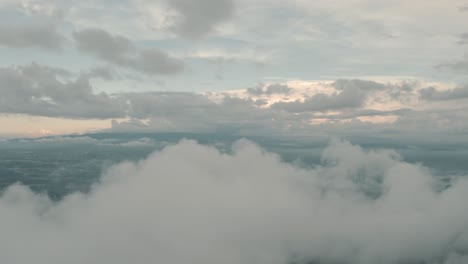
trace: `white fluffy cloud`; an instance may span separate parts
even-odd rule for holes
[[[183,141],[136,163],[125,163],[112,167],[89,194],[75,193],[57,202],[52,202],[45,196],[33,193],[25,187],[17,185],[6,190],[0,198],[0,261],[4,263],[94,263],[107,264],[156,262],[161,263],[261,263],[357,263],[361,264],[382,263],[466,263],[468,248],[468,212],[464,203],[468,192],[468,182],[464,179],[455,180],[447,190],[435,190],[434,179],[424,168],[402,162],[396,153],[389,151],[367,152],[346,142],[334,142],[324,152],[322,166],[306,170],[279,161],[277,156],[265,152],[248,141],[235,142],[232,154],[222,154],[213,148],[199,145],[190,141]]]

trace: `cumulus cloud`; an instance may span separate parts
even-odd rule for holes
[[[464,178],[454,181],[448,189],[436,189],[433,176],[423,167],[402,162],[397,153],[390,151],[365,151],[346,142],[335,141],[323,153],[323,165],[314,168],[305,169],[281,162],[277,156],[265,152],[250,142],[241,141],[234,144],[229,154],[189,141],[184,141],[153,154],[139,163],[123,163],[109,169],[88,194],[74,193],[57,202],[52,202],[44,195],[33,193],[26,187],[15,185],[8,188],[0,197],[0,246],[0,261],[7,263],[110,263],[114,264],[134,262],[183,263],[278,263],[348,263],[352,264],[435,263],[463,263],[467,260],[468,244],[468,213],[463,202],[468,192],[468,182]]]
[[[0,112],[5,113],[16,113],[54,117],[83,118],[113,118],[125,116],[123,102],[103,92],[96,94],[94,93],[87,77],[82,75],[73,80],[67,80],[70,75],[70,73],[62,69],[52,68],[34,63],[29,65],[5,68],[0,68]]]
[[[184,92],[150,92],[146,93],[134,93],[123,95],[128,101],[130,106],[129,115],[137,119],[150,119],[147,123],[136,122],[135,120],[128,122],[114,122],[112,129],[117,131],[126,130],[143,129],[149,131],[153,130],[162,131],[188,131],[193,132],[222,131],[234,133],[244,130],[258,129],[262,127],[267,128],[272,128],[278,125],[281,126],[285,125],[280,119],[288,117],[283,114],[276,114],[268,109],[262,109],[257,106],[254,101],[235,97],[225,96],[218,102],[211,100],[206,95]],[[273,120],[275,115],[277,121]]]
[[[181,72],[184,68],[184,63],[180,60],[169,55],[157,49],[138,49],[132,41],[124,36],[116,35],[112,35],[105,30],[94,28],[90,28],[74,32],[73,36],[77,44],[78,49],[82,51],[93,55],[105,61],[141,72],[149,74],[172,74]]]
[[[361,107],[364,103],[370,90],[383,86],[377,83],[357,80],[338,80],[333,85],[337,91],[331,94],[318,93],[301,101],[287,102],[279,102],[272,105],[273,108],[281,109],[290,112],[326,111],[347,108],[356,108]]]
[[[55,25],[47,23],[33,23],[35,24],[19,25],[13,25],[13,26],[5,24],[0,25],[0,46],[3,46],[13,48],[28,48],[32,47],[44,49],[50,51],[57,51],[61,49],[65,41],[65,39],[58,31]]]
[[[440,105],[438,109],[421,110],[429,100],[449,100],[449,98],[464,98],[464,88],[456,88],[451,92],[438,86],[436,91],[421,89],[421,85],[412,82],[390,83],[381,83],[359,80],[339,80],[333,83],[315,84],[301,88],[296,86],[272,84],[257,89],[212,93],[172,92],[142,92],[109,94],[94,92],[89,80],[95,78],[119,78],[112,68],[98,67],[78,75],[61,69],[32,64],[24,66],[4,68],[0,71],[0,113],[10,113],[85,119],[90,118],[126,118],[125,120],[113,121],[110,131],[131,132],[219,132],[244,135],[283,133],[330,133],[342,131],[349,133],[377,132],[382,131],[409,132],[428,122],[423,116],[429,114],[438,120],[432,120],[430,124],[437,125],[429,131],[442,131],[463,130],[467,127],[449,115],[464,118],[463,104],[455,113],[448,105]],[[403,117],[407,121],[394,123]]]
[[[235,5],[233,0],[203,0],[199,1],[183,0],[170,0],[168,2],[169,6],[176,10],[180,15],[174,26],[176,32],[183,36],[191,38],[199,38],[215,30],[218,25],[226,21],[232,17],[235,9]]]
[[[267,84],[262,89],[263,94],[254,95],[247,90],[242,90],[225,93],[207,93],[203,94],[166,92],[154,92],[122,94],[129,106],[128,115],[134,118],[130,121],[114,122],[111,131],[153,131],[228,132],[234,134],[250,135],[268,133],[290,133],[297,134],[314,132],[315,133],[378,133],[391,131],[397,134],[415,132],[428,124],[425,116],[429,115],[434,119],[430,122],[432,128],[424,132],[462,130],[467,126],[457,121],[457,118],[464,118],[463,104],[458,111],[450,110],[451,106],[442,104],[436,109],[421,110],[421,107],[426,107],[427,100],[421,100],[420,91],[427,86],[415,81],[406,81],[390,83],[382,83],[360,80],[340,80],[333,83],[316,84],[302,88],[289,85],[288,94],[267,94]],[[291,101],[296,98],[306,98],[302,100]],[[436,85],[437,89],[447,89]],[[406,121],[398,122],[402,118]]]

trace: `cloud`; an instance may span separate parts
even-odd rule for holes
[[[29,138],[17,139],[10,141],[10,143],[17,144],[27,144],[30,146],[34,146],[31,144],[40,144],[49,145],[53,144],[58,146],[75,145],[91,145],[107,146],[132,147],[150,147],[154,148],[157,146],[163,147],[167,142],[157,141],[149,138],[143,137],[136,139],[98,139],[87,136],[46,136],[48,137],[34,138]]]
[[[79,49],[86,52],[90,53],[104,60],[109,61],[115,63],[124,63],[126,59],[125,56],[129,53],[135,49],[134,45],[131,40],[125,37],[121,36],[113,36],[107,32],[101,29],[85,29],[85,30],[74,32],[73,35]]]
[[[257,263],[261,264],[308,263],[392,264],[397,263],[463,263],[467,260],[468,238],[467,228],[468,214],[464,204],[468,191],[468,181],[464,178],[456,179],[446,190],[435,189],[434,178],[425,168],[403,162],[394,151],[365,151],[348,143],[336,141],[324,151],[321,166],[305,169],[281,162],[276,155],[267,153],[250,142],[240,141],[233,145],[231,154],[221,153],[213,148],[199,145],[191,141],[183,141],[136,163],[123,163],[109,169],[89,193],[74,193],[57,202],[51,202],[46,196],[34,193],[26,187],[18,185],[11,186],[0,196],[0,253],[0,260],[5,263],[87,263],[116,264],[133,262],[182,263]]]
[[[123,102],[103,92],[95,94],[86,76],[80,75],[74,80],[67,80],[71,73],[61,69],[53,68],[32,63],[30,65],[6,68],[0,68],[0,112],[5,113],[15,113],[54,117],[62,117],[83,119],[90,118],[113,118],[122,117],[125,115]]]
[[[120,94],[128,103],[129,108],[128,113],[133,119],[129,121],[114,122],[111,131],[129,132],[133,131],[148,132],[153,131],[176,132],[219,132],[244,135],[283,134],[306,134],[312,132],[316,134],[357,134],[390,133],[394,136],[401,136],[406,133],[413,135],[423,128],[425,133],[438,133],[444,131],[462,131],[468,127],[456,120],[466,118],[464,114],[466,107],[462,104],[455,110],[452,103],[442,103],[435,109],[427,108],[427,100],[421,100],[420,91],[432,84],[440,90],[447,89],[447,86],[412,81],[386,82],[378,82],[359,80],[339,80],[333,83],[287,84],[291,90],[286,94],[268,94],[267,86],[263,87],[260,99],[253,98],[252,91],[257,94],[260,90],[241,90],[222,93],[209,93],[203,94],[175,92],[153,92]],[[431,122],[427,123],[426,115],[431,115]],[[301,100],[295,98],[306,98]]]
[[[66,39],[57,31],[57,27],[53,24],[49,23],[40,23],[13,25],[9,25],[5,24],[0,25],[0,46],[12,48],[40,48],[49,51],[60,51]]]
[[[448,90],[442,90],[444,91],[437,90],[433,87],[426,88],[419,91],[421,99],[432,101],[437,101],[452,100],[468,98],[468,86],[461,86],[463,87],[459,87]]]
[[[369,91],[382,88],[384,85],[375,82],[356,80],[337,80],[333,85],[337,91],[331,94],[318,93],[301,101],[287,102],[278,102],[273,104],[271,108],[281,109],[290,112],[302,112],[325,111],[349,108],[357,108],[363,106],[364,102],[368,95]]]
[[[77,44],[78,49],[84,52],[95,56],[105,61],[124,67],[148,74],[174,74],[183,71],[185,65],[182,61],[156,49],[138,49],[132,41],[124,36],[116,35],[112,35],[105,30],[94,28],[90,28],[74,32],[73,36]]]
[[[463,59],[455,62],[442,64],[436,65],[436,68],[442,69],[446,69],[457,73],[468,73],[468,56],[465,56]]]
[[[302,101],[288,102],[279,102],[272,105],[273,108],[280,109],[290,112],[295,112],[297,113],[302,112],[325,111],[341,109],[346,108],[353,108],[360,107],[364,104],[365,94],[359,91],[355,90],[347,90],[340,93],[335,93],[331,95],[323,94],[317,94]]]
[[[381,90],[386,88],[387,86],[385,84],[373,81],[357,79],[338,79],[332,84],[336,89],[341,91],[346,90],[352,88],[358,88],[361,90],[366,91]]]
[[[112,68],[104,66],[99,66],[91,69],[87,72],[87,76],[90,78],[100,78],[106,80],[113,80],[116,78],[117,74]]]
[[[149,122],[142,124],[134,121],[128,122],[113,123],[113,130],[118,131],[130,129],[145,130],[149,131],[153,130],[162,131],[189,131],[194,132],[221,131],[236,133],[240,130],[249,130],[253,128],[266,127],[271,127],[275,125],[272,123],[273,113],[268,110],[264,110],[257,107],[254,101],[235,97],[223,96],[220,102],[216,102],[201,94],[182,92],[148,92],[146,93],[133,93],[121,95],[129,101],[129,115],[137,119],[149,119]]]
[[[319,92],[302,100],[298,100],[290,102],[279,102],[275,103],[270,107],[294,113],[309,112],[323,112],[336,110],[361,108],[372,93],[385,91],[391,97],[395,100],[397,92],[400,93],[408,89],[409,86],[405,82],[396,84],[389,83],[387,84],[373,81],[354,79],[339,79],[330,84],[334,91],[330,93]]]
[[[429,86],[416,82],[381,83],[359,80],[339,80],[335,82],[303,84],[292,83],[285,85],[272,84],[256,89],[206,93],[178,92],[142,92],[109,94],[104,92],[96,93],[90,83],[90,79],[117,77],[111,68],[99,67],[80,74],[69,72],[62,69],[32,64],[28,65],[0,69],[0,113],[26,114],[30,115],[79,119],[93,119],[127,118],[113,121],[109,132],[215,132],[239,135],[288,134],[306,134],[312,132],[321,134],[364,133],[368,134],[389,131],[395,136],[405,133],[413,134],[429,123],[425,115],[431,115],[431,129],[424,132],[461,131],[467,128],[466,124],[458,122],[456,118],[467,118],[464,114],[466,108],[462,103],[456,110],[451,103],[440,103],[436,109],[427,109],[427,100],[446,100],[464,97],[464,88],[457,88],[450,92],[446,91],[447,87],[434,84],[435,91],[420,88]]]
[[[288,94],[292,89],[287,85],[276,83],[275,84],[271,84],[266,86],[264,85],[260,85],[256,87],[246,89],[248,93],[254,95],[260,95],[267,94],[265,95],[279,94]]]
[[[468,44],[468,33],[464,33],[460,35],[460,38],[458,42],[457,43],[461,45]]]
[[[458,10],[461,12],[467,12],[468,10],[468,4],[464,4],[466,5],[459,6]]]
[[[170,0],[168,2],[169,6],[176,10],[180,16],[173,27],[176,32],[185,37],[192,38],[198,38],[206,35],[214,31],[218,25],[230,19],[234,15],[235,5],[234,0],[203,0],[199,1],[183,0]]]
[[[76,137],[66,136],[51,136],[49,137],[36,138],[28,139],[22,139],[14,143],[25,143],[29,144],[34,143],[57,144],[63,145],[66,144],[100,144],[100,141],[95,139],[88,136],[80,136]]]
[[[398,109],[394,110],[384,111],[369,109],[365,109],[361,110],[344,112],[340,114],[332,115],[315,115],[316,118],[324,118],[332,120],[334,119],[338,120],[345,119],[360,117],[381,116],[401,116],[406,115],[412,112],[413,110],[405,108],[401,108],[403,109]]]

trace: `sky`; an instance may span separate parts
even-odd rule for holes
[[[0,0],[0,137],[38,136],[96,131],[145,131],[224,132],[245,134],[270,133],[354,133],[398,133],[412,136],[418,133],[462,133],[465,129],[468,71],[468,2],[456,0],[442,1],[385,1],[357,0],[344,1],[202,0],[110,0],[90,1]]]
[[[154,262],[158,263],[297,264],[342,263],[359,264],[459,264],[468,263],[468,179],[467,174],[468,109],[468,0],[339,0],[0,0],[0,263],[90,263],[109,264]]]

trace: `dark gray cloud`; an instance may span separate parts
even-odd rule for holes
[[[404,102],[410,99],[414,91],[414,87],[417,85],[417,81],[405,81],[394,83],[383,83],[372,81],[356,79],[339,79],[331,84],[335,90],[335,92],[331,94],[318,93],[302,101],[286,102],[279,102],[272,105],[272,108],[281,109],[286,111],[295,113],[304,112],[324,112],[333,110],[354,109],[362,107],[368,97],[372,94],[378,92],[385,92],[385,95],[394,100]]]
[[[131,40],[123,36],[114,36],[102,29],[92,28],[74,32],[73,35],[79,49],[85,52],[89,53],[102,59],[113,63],[122,64],[126,62],[128,55],[136,50],[134,45]]]
[[[98,78],[106,80],[112,80],[116,78],[118,74],[117,73],[115,70],[109,67],[103,66],[98,66],[89,70],[86,74],[89,78]]]
[[[361,91],[355,90],[346,90],[340,93],[335,93],[330,95],[324,94],[317,94],[302,101],[286,102],[280,102],[272,104],[272,108],[281,109],[290,112],[302,112],[325,111],[334,110],[346,108],[354,108],[362,106],[366,97],[365,93]]]
[[[197,1],[189,0],[169,0],[168,4],[177,11],[181,16],[174,26],[174,30],[181,35],[190,38],[199,38],[215,30],[215,27],[221,23],[226,21],[232,17],[235,9],[235,5],[233,0],[201,0]]]
[[[147,49],[139,52],[137,56],[129,62],[129,66],[139,71],[150,74],[156,73],[161,74],[172,74],[181,72],[185,68],[184,64],[181,60],[174,58],[163,52],[156,49]]]
[[[249,88],[248,87],[247,92],[252,95],[263,95],[282,94],[288,94],[292,89],[286,85],[277,83],[274,84],[268,85],[267,86],[263,85],[259,85],[256,87]]]
[[[462,59],[462,60],[450,63],[448,63],[436,65],[436,68],[441,69],[449,70],[454,72],[457,73],[468,73],[468,57],[466,57]]]
[[[339,79],[332,84],[334,88],[340,91],[351,88],[356,89],[369,93],[383,91],[391,98],[395,100],[402,101],[406,101],[410,100],[416,88],[420,83],[416,80],[408,80],[393,82],[384,83],[366,80],[356,79]]]
[[[131,110],[130,114],[138,118],[145,118],[155,116],[162,116],[173,117],[187,114],[194,115],[205,114],[213,108],[216,104],[203,95],[199,94],[184,92],[146,92],[144,93],[132,93],[123,95],[131,102]]]
[[[81,75],[74,80],[68,80],[69,73],[63,70],[42,66],[35,63],[25,66],[6,68],[0,68],[0,112],[5,113],[15,113],[54,117],[81,118],[110,118],[121,117],[125,116],[123,102],[120,101],[103,92],[98,94],[93,93],[92,88],[86,76]]]
[[[3,46],[13,48],[39,48],[50,51],[59,51],[62,47],[65,41],[65,39],[58,31],[55,25],[50,23],[37,23],[13,25],[9,25],[5,23],[0,25],[0,46]]]
[[[408,115],[412,112],[411,108],[403,108],[386,111],[371,109],[360,109],[366,100],[379,100],[378,96],[384,96],[391,100],[399,100],[394,93],[414,93],[413,82],[407,82],[383,84],[370,81],[356,80],[340,80],[332,84],[336,92],[330,95],[326,94],[320,94],[310,97],[304,102],[278,102],[267,108],[268,101],[260,100],[244,99],[225,95],[216,102],[209,99],[206,95],[191,93],[154,92],[122,94],[122,98],[129,102],[129,116],[139,119],[145,119],[150,120],[142,126],[134,126],[128,122],[114,123],[113,131],[191,131],[202,132],[225,131],[252,134],[275,131],[280,133],[288,131],[318,131],[316,126],[310,124],[314,119],[331,121],[330,131],[336,131],[342,126],[345,131],[362,131],[362,129],[390,129],[393,124],[373,125],[368,125],[364,122],[355,122],[347,126],[338,124],[341,120],[348,119],[356,120],[360,117],[395,116],[399,117]],[[320,113],[334,110],[342,112],[332,115],[319,114]],[[328,127],[324,123],[321,128]],[[418,95],[413,94],[416,100]]]
[[[340,91],[342,91],[350,89],[358,89],[362,91],[369,91],[380,90],[388,88],[388,85],[381,83],[373,81],[364,80],[358,79],[339,79],[334,82],[333,82],[332,86],[336,89]]]
[[[311,125],[310,121],[316,119],[323,120],[325,119],[332,122],[361,117],[388,116],[401,116],[406,115],[412,111],[405,108],[387,111],[382,111],[371,109],[360,110],[356,108],[346,108],[345,112],[333,115],[322,115],[310,111],[310,107],[305,111],[284,111],[276,106],[270,107],[263,107],[268,102],[227,96],[216,102],[211,100],[203,94],[166,92],[147,92],[145,93],[134,93],[121,95],[129,104],[128,115],[137,119],[150,120],[143,124],[139,122],[114,122],[112,131],[146,131],[213,132],[220,131],[232,133],[249,134],[287,132],[295,133],[300,131],[304,132],[313,129],[318,133],[317,126]],[[321,109],[341,110],[344,105],[353,105],[349,103],[343,103],[339,101],[345,99],[332,99],[320,104]],[[368,126],[361,124],[351,129],[358,130]],[[328,128],[336,131],[336,128],[330,127]],[[314,100],[320,101],[317,96]]]
[[[461,12],[468,12],[468,4],[464,4],[466,5],[459,6],[458,10]]]
[[[183,71],[185,65],[182,61],[156,49],[138,49],[132,41],[124,36],[112,35],[105,30],[92,28],[74,32],[73,36],[77,44],[78,49],[84,52],[95,56],[105,61],[124,67],[148,74],[174,74]]]
[[[468,98],[468,90],[466,86],[447,91],[438,91],[433,88],[426,88],[417,93],[409,83],[391,84],[382,84],[359,80],[340,80],[332,84],[335,92],[328,94],[321,93],[308,97],[304,101],[286,102],[278,102],[268,107],[269,100],[255,100],[231,96],[227,94],[201,94],[186,92],[148,92],[111,94],[94,92],[89,80],[93,78],[119,78],[112,68],[98,67],[84,73],[77,74],[61,69],[32,64],[24,66],[0,68],[0,113],[9,113],[82,119],[95,118],[115,118],[126,117],[131,120],[127,122],[114,122],[111,131],[137,131],[226,132],[238,134],[285,133],[307,133],[313,130],[320,133],[332,133],[342,130],[348,133],[385,130],[392,131],[416,131],[427,121],[425,116],[429,115],[435,120],[431,120],[432,131],[459,130],[466,129],[466,125],[459,124],[458,120],[465,118],[463,109],[445,114],[440,109],[430,114],[426,112],[416,113],[411,109],[417,101],[418,96],[423,100],[450,100],[460,98]],[[404,121],[398,121],[398,127],[391,123],[378,125],[360,121],[359,117],[377,117],[396,116]],[[361,109],[365,105],[372,107],[373,103],[384,104],[388,102],[399,104],[400,109],[385,111],[374,109]],[[289,87],[274,85],[261,90],[266,97],[277,92],[287,92]],[[412,94],[412,101],[405,109],[404,102],[392,95],[397,91]],[[348,124],[341,123],[342,120],[355,120]]]
[[[458,42],[457,43],[461,45],[463,45],[468,44],[468,33],[465,33],[461,34]]]
[[[414,111],[408,108],[401,108],[403,109],[390,110],[386,111],[370,109],[365,109],[354,111],[346,112],[340,113],[342,114],[330,115],[314,115],[315,118],[324,118],[332,120],[338,120],[354,118],[360,117],[381,116],[401,116],[406,115]]]
[[[400,117],[393,125],[388,127],[388,130],[401,134],[411,135],[416,138],[422,135],[429,133],[439,134],[439,138],[435,140],[442,142],[442,141],[448,139],[446,135],[447,131],[450,131],[450,137],[455,137],[456,134],[466,136],[466,132],[468,129],[468,124],[460,120],[468,120],[468,111],[463,107],[452,109],[434,109],[418,111],[411,111]],[[434,137],[428,141],[430,142],[434,142]],[[466,142],[466,139],[461,141]],[[449,105],[452,102],[448,102]]]
[[[386,87],[383,85],[375,82],[356,80],[339,80],[332,84],[337,91],[332,94],[327,94],[319,93],[307,98],[303,101],[285,102],[279,102],[272,105],[272,108],[285,110],[285,111],[298,113],[301,112],[327,111],[348,108],[357,108],[363,105],[370,91]]]
[[[261,127],[270,128],[277,125],[285,125],[286,123],[281,122],[282,115],[277,115],[270,109],[262,109],[256,106],[255,101],[231,97],[224,97],[221,102],[215,103],[204,95],[192,93],[178,92],[147,92],[145,93],[135,93],[122,95],[129,103],[129,115],[136,118],[141,119],[150,118],[148,130],[177,131],[190,131],[195,132],[228,130],[234,133],[243,130],[257,129]],[[132,127],[126,122],[114,125],[113,130],[120,130]],[[277,124],[273,121],[274,117],[277,119]]]
[[[459,87],[449,90],[445,90],[441,91],[437,90],[433,87],[423,88],[425,89],[420,90],[420,98],[426,100],[435,101],[452,100],[468,98],[468,86],[461,86],[463,87]]]
[[[133,126],[133,122],[114,122],[112,131],[134,131],[199,132],[222,132],[240,134],[271,133],[273,131],[282,131],[305,126],[304,121],[309,119],[311,115],[294,114],[269,108],[259,107],[258,102],[248,99],[226,96],[215,102],[202,94],[175,92],[147,92],[143,93],[120,94],[129,104],[128,116],[147,121],[144,126]]]

